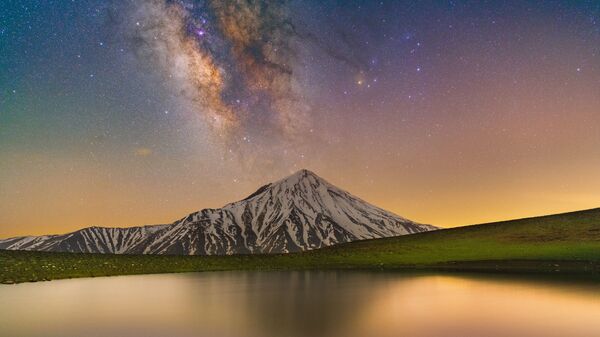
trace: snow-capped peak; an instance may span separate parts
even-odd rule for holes
[[[261,253],[280,253],[309,250],[344,242],[401,235],[432,230],[436,227],[416,223],[374,206],[336,187],[309,170],[303,169],[283,179],[263,186],[244,199],[226,205],[219,209],[203,209],[169,225],[152,227],[120,228],[103,228],[93,227],[60,236],[16,238],[0,241],[0,249],[18,249],[105,253],[209,255]]]

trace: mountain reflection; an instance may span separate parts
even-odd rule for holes
[[[384,337],[482,336],[493,337],[516,336],[549,337],[558,336],[584,337],[600,335],[597,314],[600,310],[600,284],[563,283],[482,276],[411,275],[402,273],[331,271],[291,271],[287,272],[225,272],[136,276],[65,280],[0,287],[0,323],[2,335],[17,337],[104,337],[108,336],[135,337]]]

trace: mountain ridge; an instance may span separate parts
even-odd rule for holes
[[[264,185],[243,199],[229,203],[220,208],[208,208],[192,213],[170,224],[119,228],[92,226],[61,235],[27,236],[0,240],[0,249],[93,253],[195,255],[222,255],[264,253],[284,253],[310,250],[352,241],[410,234],[437,229],[436,227],[417,223],[375,206],[331,184],[311,171],[304,169],[278,181]]]

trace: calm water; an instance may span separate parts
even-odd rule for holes
[[[488,337],[501,336],[585,337],[600,336],[600,284],[574,284],[473,276],[410,275],[394,273],[334,272],[280,272],[274,273],[222,272],[212,273],[136,276],[68,280],[6,286],[0,286],[0,335],[8,337],[32,336],[49,337],[197,337],[316,337],[325,336],[355,337],[484,336]]]

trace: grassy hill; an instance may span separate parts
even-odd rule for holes
[[[518,272],[558,272],[600,275],[600,209],[589,210],[541,217],[462,227],[398,237],[354,242],[303,253],[279,255],[211,256],[153,256],[53,253],[14,251],[0,251],[0,283],[11,283],[80,277],[154,273],[236,270],[323,269],[393,269],[454,270]]]

